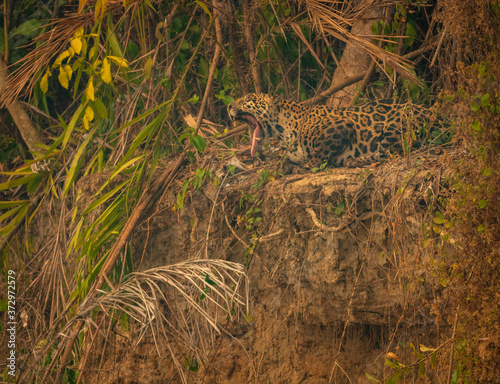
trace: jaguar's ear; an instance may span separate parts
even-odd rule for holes
[[[264,97],[265,101],[271,104],[278,102],[282,100],[282,95],[273,96],[271,95],[267,95],[267,93]]]

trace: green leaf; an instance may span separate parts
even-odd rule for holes
[[[24,204],[21,204],[9,210],[0,216],[0,223],[4,221],[6,219],[15,214],[22,208]]]
[[[368,380],[372,383],[382,383],[380,382],[382,381],[378,380],[367,373],[365,371],[365,374]]]
[[[104,58],[103,61],[100,73],[101,78],[105,83],[110,84],[112,80],[110,65],[108,60],[106,59],[108,58]]]
[[[417,36],[417,33],[414,26],[412,22],[408,22],[406,26],[406,35],[408,36],[405,40],[405,45],[406,47],[410,47],[412,46],[414,41]]]
[[[490,105],[490,95],[491,94],[487,93],[480,97],[481,106],[486,107]]]
[[[193,135],[189,137],[191,144],[196,148],[199,153],[202,153],[204,150],[206,146],[206,141],[202,136],[198,135]]]
[[[151,76],[151,72],[153,65],[153,59],[150,57],[149,56],[144,67],[144,76],[146,80],[149,80]]]
[[[6,209],[19,206],[29,202],[29,200],[18,200],[16,201],[0,201],[0,210]],[[1,218],[0,220],[1,222]]]
[[[38,33],[39,31],[38,29],[44,25],[44,21],[36,19],[32,19],[23,23],[17,27],[11,30],[10,34],[12,36],[17,34],[30,37]]]
[[[94,106],[100,117],[104,119],[108,119],[108,112],[105,106],[101,100],[97,98],[94,101]]]
[[[72,185],[76,175],[76,170],[81,157],[85,150],[89,142],[93,137],[93,136],[97,128],[93,128],[95,129],[90,133],[87,136],[83,142],[78,148],[77,152],[76,152],[70,167],[67,174],[63,190],[63,195],[66,195]]]
[[[212,23],[212,16],[210,12],[204,3],[198,0],[195,0],[195,3],[199,5],[208,15],[210,18],[210,23]]]
[[[456,384],[458,383],[459,375],[459,369],[456,369],[453,373],[451,379],[450,384]]]
[[[6,226],[0,229],[0,237],[3,237],[9,234],[17,225],[22,220],[23,220],[27,213],[29,208],[29,203],[25,203],[19,211],[14,219]]]
[[[37,173],[37,177],[30,181],[27,186],[27,192],[30,194],[34,194],[37,190],[43,178],[43,174],[41,173]]]
[[[441,212],[437,211],[435,213],[435,217],[433,219],[434,223],[439,224],[443,224],[444,220],[444,218]]]
[[[13,179],[10,180],[4,183],[0,184],[0,191],[6,190],[12,188],[17,187],[21,185],[27,184],[33,180],[37,177],[37,174],[31,174],[24,177]]]
[[[397,369],[399,366],[396,362],[392,362],[386,358],[385,359],[385,363],[383,363],[393,369]]]
[[[481,209],[485,208],[488,204],[488,199],[483,199],[479,201],[479,206]]]
[[[111,190],[111,191],[107,193],[97,200],[92,203],[86,208],[82,214],[82,216],[83,216],[90,212],[106,201],[118,191],[123,188],[126,184],[130,183],[133,178],[130,178]]]
[[[65,148],[73,130],[76,124],[76,123],[80,118],[86,106],[86,104],[81,104],[77,109],[73,115],[72,118],[65,131],[62,142],[62,146],[63,150]]]
[[[105,188],[116,176],[120,174],[126,169],[133,165],[136,162],[144,157],[146,155],[143,155],[136,157],[128,161],[114,170],[109,178],[98,190],[95,194],[94,196],[96,196],[100,194]]]
[[[208,78],[209,72],[209,68],[207,62],[203,59],[205,58],[201,57],[199,62],[199,66],[198,71],[201,76],[206,79]]]
[[[433,369],[436,369],[436,363],[437,351],[438,350],[434,351],[431,357],[431,365]]]

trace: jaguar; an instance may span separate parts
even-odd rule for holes
[[[355,167],[378,162],[389,152],[402,150],[404,134],[409,131],[412,122],[416,125],[428,124],[431,128],[437,117],[431,108],[410,103],[399,103],[393,100],[384,100],[368,102],[363,105],[334,109],[322,105],[310,106],[292,101],[279,99],[266,94],[250,93],[228,105],[228,112],[231,119],[246,122],[253,128],[251,143],[251,155],[254,156],[257,150],[259,141],[266,142],[275,137],[283,149],[288,150],[287,156],[292,162],[309,168],[319,166],[324,163],[337,167],[345,166]]]

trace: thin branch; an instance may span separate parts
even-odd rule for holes
[[[252,35],[250,17],[252,13],[250,9],[249,0],[243,0],[243,24],[244,34],[247,45],[247,49],[250,61],[251,71],[252,76],[254,81],[255,91],[257,93],[262,93],[262,85],[256,56],[254,40]]]
[[[346,79],[342,84],[336,85],[332,84],[328,89],[313,97],[301,103],[304,105],[311,105],[315,104],[320,101],[329,97],[333,94],[339,91],[348,86],[358,82],[364,78],[365,74],[361,74],[359,75],[353,76]]]
[[[208,100],[211,95],[211,91],[217,65],[220,58],[221,48],[223,42],[222,39],[222,33],[221,29],[219,13],[216,8],[217,5],[216,0],[213,0],[213,9],[216,33],[216,43],[214,55],[211,65],[209,75],[206,86],[204,95],[197,118],[197,122],[195,132],[197,134],[201,126],[203,116]]]
[[[338,357],[339,357],[343,342],[348,325],[350,322],[350,318],[351,316],[353,299],[355,294],[357,285],[362,271],[364,267],[365,260],[363,260],[355,280],[354,285],[347,309],[346,322],[345,320],[343,331],[335,358],[329,381],[331,383],[334,375],[337,364]]]
[[[453,342],[451,344],[451,349],[450,360],[449,364],[448,375],[446,383],[448,384],[451,383],[452,368],[453,366],[454,352],[455,346]],[[461,306],[458,306],[455,315],[455,317],[453,329],[452,336],[451,340],[453,341],[455,337],[455,335],[458,319],[458,315],[460,307]]]

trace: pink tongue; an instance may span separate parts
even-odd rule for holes
[[[260,135],[260,126],[256,125],[258,126],[254,129],[252,140],[251,152],[251,156],[253,157],[257,149],[257,147],[258,139]]]

